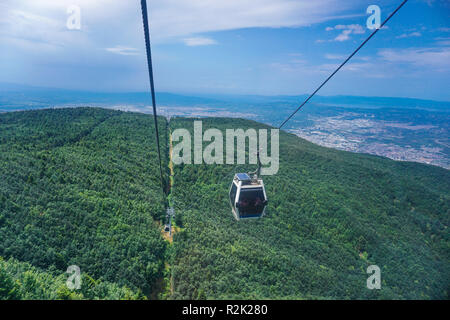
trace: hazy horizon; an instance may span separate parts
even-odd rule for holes
[[[117,90],[107,91],[108,90],[101,91],[70,89],[58,87],[30,85],[25,83],[16,83],[0,82],[0,97],[2,90],[6,92],[15,91],[20,91],[19,88],[5,88],[5,86],[13,86],[31,89],[52,90],[71,92],[80,92],[94,94],[150,94],[150,90],[128,91],[124,90],[124,91]],[[308,96],[310,93],[306,92],[294,94],[264,94],[244,93],[238,94],[214,92],[208,93],[184,91],[156,91],[157,94],[170,94],[191,97],[253,97],[265,97],[269,98],[284,97],[293,97],[291,98]],[[411,96],[393,96],[375,95],[371,96],[348,94],[343,93],[341,94],[316,94],[315,97],[331,98],[334,97],[347,97],[370,98],[381,98],[404,99],[418,100],[450,103],[450,100],[428,99]]]

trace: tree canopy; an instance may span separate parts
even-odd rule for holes
[[[0,258],[0,299],[133,299],[148,298],[195,299],[447,299],[450,280],[450,245],[448,228],[450,213],[450,174],[448,170],[423,164],[393,161],[382,157],[339,151],[315,145],[286,132],[280,132],[280,169],[276,175],[263,177],[269,202],[267,215],[257,221],[234,221],[229,202],[228,192],[234,173],[254,171],[255,165],[202,165],[187,164],[173,165],[169,201],[175,208],[175,234],[171,243],[162,234],[166,199],[161,190],[153,120],[149,115],[94,108],[68,108],[0,114]],[[164,172],[169,176],[169,134],[179,127],[192,131],[194,119],[172,118],[170,123],[159,117]],[[216,128],[222,131],[232,128],[270,129],[259,123],[241,119],[207,118],[203,120],[203,129]],[[82,271],[83,289],[71,291],[65,285],[68,265],[78,265]],[[381,290],[369,290],[366,286],[368,265],[378,265],[381,271]]]

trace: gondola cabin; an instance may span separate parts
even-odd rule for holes
[[[252,178],[246,173],[237,173],[235,175],[230,188],[229,195],[233,214],[236,219],[237,220],[253,218],[259,218],[265,214],[267,203],[267,198],[264,186],[263,181],[257,177]]]

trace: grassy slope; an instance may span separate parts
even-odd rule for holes
[[[282,133],[280,139],[280,172],[264,179],[269,199],[269,214],[261,220],[236,222],[232,216],[228,201],[228,191],[234,172],[253,169],[245,166],[199,166],[187,165],[175,167],[175,183],[172,194],[185,229],[175,237],[175,257],[173,263],[174,298],[424,298],[447,298],[450,280],[448,223],[450,208],[449,204],[450,174],[448,170],[414,163],[395,162],[384,158],[338,151],[317,146],[289,134]],[[202,122],[204,131],[210,126],[220,128],[264,128],[261,124],[245,120],[209,119]],[[382,273],[382,290],[374,291],[366,289],[366,267],[371,264],[379,265]],[[172,130],[178,127],[192,128],[192,119],[174,119],[170,125]]]

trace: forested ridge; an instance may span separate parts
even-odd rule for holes
[[[152,116],[94,108],[72,108],[8,113],[0,114],[0,258],[0,299],[135,299],[155,297],[173,299],[235,298],[240,299],[447,299],[450,280],[450,245],[448,229],[450,208],[450,175],[448,170],[432,166],[389,160],[385,158],[339,151],[318,146],[285,132],[280,132],[280,169],[277,175],[264,177],[269,203],[268,214],[260,220],[235,222],[229,205],[228,190],[234,173],[254,170],[252,165],[175,165],[170,201],[175,206],[177,231],[171,244],[164,240],[161,233],[164,216],[164,196],[161,191]],[[237,119],[203,118],[203,130],[213,127],[224,131],[228,128],[269,128],[256,122]],[[192,131],[193,119],[172,118],[168,126],[164,118],[159,118],[162,150],[168,150],[168,129],[186,128]],[[68,265],[79,265],[82,271],[84,288],[70,292],[64,285]],[[381,268],[382,290],[367,290],[366,267],[375,263]],[[168,157],[163,154],[164,168],[168,168]]]
[[[156,222],[164,215],[163,198],[159,188],[158,168],[153,121],[151,117],[122,112],[88,108],[75,108],[0,114],[0,256],[30,263],[43,270],[50,270],[57,275],[64,273],[69,265],[78,265],[83,272],[96,279],[113,282],[145,294],[150,294],[154,282],[162,275],[166,243],[160,237],[159,226]]]

